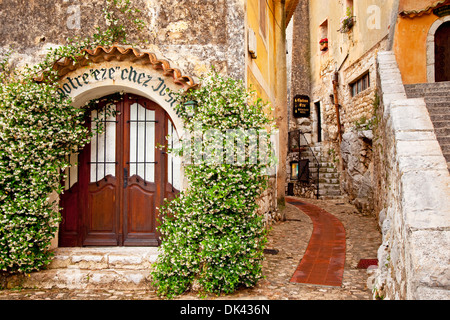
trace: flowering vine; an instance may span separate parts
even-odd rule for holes
[[[263,259],[263,249],[266,242],[266,231],[263,218],[256,213],[257,205],[256,201],[266,187],[265,169],[272,164],[273,155],[271,151],[268,132],[272,129],[272,121],[264,112],[265,104],[259,99],[255,100],[242,82],[230,78],[222,77],[213,70],[198,89],[187,93],[177,95],[178,104],[176,108],[179,115],[184,121],[185,130],[189,133],[183,140],[183,147],[171,151],[181,153],[185,160],[192,148],[196,146],[196,137],[202,137],[199,155],[191,163],[185,164],[185,176],[189,182],[189,187],[175,199],[167,203],[161,210],[163,216],[160,227],[162,238],[160,254],[152,272],[153,279],[160,295],[171,298],[190,289],[197,290],[203,293],[231,293],[242,286],[252,287],[262,276],[261,263]],[[266,133],[259,141],[259,148],[251,149],[249,139],[244,139],[241,145],[236,144],[226,147],[221,139],[209,139],[206,134],[213,130],[224,135],[228,129],[240,129],[244,131],[259,130]],[[223,148],[226,153],[235,156],[241,147],[245,150],[245,161],[229,163],[218,158],[214,161],[210,161],[210,153]],[[271,161],[251,161],[253,155],[263,150],[262,145],[266,145],[267,158]],[[194,107],[186,101],[196,101]]]
[[[94,48],[99,45],[111,45],[117,41],[127,42],[124,23],[140,11],[131,7],[129,0],[107,0],[107,6],[103,12],[108,28],[105,30],[97,29],[97,33],[84,39],[68,39],[68,45],[50,49],[42,62],[34,66],[27,66],[19,70],[10,67],[7,56],[0,62],[0,273],[26,273],[43,268],[49,263],[52,255],[48,248],[57,228],[60,217],[57,202],[50,200],[53,192],[62,193],[61,182],[64,178],[64,169],[70,166],[67,155],[77,152],[89,142],[93,133],[88,130],[84,123],[89,103],[83,108],[74,108],[70,97],[61,95],[58,91],[59,74],[53,67],[54,63],[61,59],[70,59],[76,62],[83,49]],[[138,27],[142,27],[142,21],[134,19]],[[44,75],[41,82],[35,81],[40,75]],[[97,130],[103,130],[98,124]]]

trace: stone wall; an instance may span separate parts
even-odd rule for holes
[[[373,162],[372,153],[373,135],[372,131],[377,121],[375,115],[375,111],[377,107],[377,98],[376,93],[377,89],[376,76],[376,57],[378,50],[386,45],[384,39],[362,56],[343,70],[339,75],[342,79],[338,92],[340,104],[342,104],[340,111],[341,124],[344,131],[340,148],[340,152],[342,164],[341,182],[342,188],[348,197],[349,201],[355,205],[361,213],[373,213]],[[353,82],[367,72],[369,72],[370,86],[365,90],[352,97],[349,84]]]
[[[381,100],[378,116],[380,120],[377,128],[374,149],[376,186],[374,190],[375,207],[379,215],[379,224],[382,230],[383,242],[378,251],[379,267],[375,276],[374,287],[375,298],[394,299],[450,299],[450,274],[448,249],[450,245],[450,178],[446,163],[436,138],[430,118],[423,99],[407,99],[396,60],[393,52],[380,52],[377,57],[378,71],[378,90]]]
[[[210,65],[215,65],[218,69],[231,76],[241,79],[245,79],[245,8],[242,0],[133,0],[134,5],[141,10],[139,17],[144,20],[146,27],[143,31],[131,30],[129,40],[133,42],[144,39],[147,43],[144,48],[155,53],[159,59],[168,59],[172,66],[178,67],[183,73],[196,77],[200,76],[209,70]],[[83,1],[79,0],[63,0],[59,1],[45,0],[9,0],[0,2],[0,20],[2,24],[0,31],[0,55],[10,48],[14,49],[13,59],[18,63],[37,63],[46,52],[46,48],[65,44],[67,38],[82,37],[95,33],[95,27],[105,27],[102,13],[106,0]]]
[[[312,102],[320,101],[322,112],[322,126],[323,130],[322,155],[335,155],[339,162],[341,186],[349,201],[357,207],[360,212],[367,213],[373,212],[373,160],[372,153],[373,135],[372,131],[377,122],[375,112],[378,103],[376,73],[376,56],[379,50],[385,48],[387,39],[383,39],[355,61],[345,60],[337,71],[338,75],[337,98],[339,106],[339,115],[342,133],[342,142],[339,143],[338,125],[334,98],[333,81],[336,72],[335,68],[336,64],[333,59],[325,54],[321,57],[321,82],[313,84],[312,91]],[[368,72],[371,86],[352,97],[349,85]],[[316,139],[317,133],[313,129],[312,140]],[[334,160],[329,157],[329,161]]]
[[[245,1],[239,0],[131,0],[135,7],[141,10],[139,16],[145,23],[146,27],[140,31],[133,29],[133,25],[129,23],[128,39],[132,43],[139,43],[138,49],[154,53],[158,59],[168,60],[171,67],[181,70],[183,74],[190,76],[197,80],[208,71],[212,65],[223,74],[245,81],[246,60]],[[12,0],[4,1],[0,0],[0,20],[2,24],[0,31],[0,59],[10,50],[14,50],[10,60],[15,65],[35,64],[41,61],[49,48],[67,44],[67,38],[84,38],[95,33],[97,27],[106,28],[101,9],[105,8],[106,0],[83,1],[79,0]],[[274,178],[270,177],[271,190],[266,191],[260,201],[262,211],[267,215],[266,220],[276,219],[276,196],[272,189],[276,187]]]

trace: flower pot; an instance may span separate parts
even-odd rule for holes
[[[323,51],[327,51],[328,49],[328,42],[322,42],[324,43],[320,43],[320,50]]]

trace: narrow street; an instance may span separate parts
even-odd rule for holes
[[[240,290],[234,294],[220,297],[210,296],[205,299],[256,300],[372,300],[371,288],[367,286],[367,280],[370,275],[370,270],[357,268],[360,259],[376,259],[378,247],[381,243],[381,234],[377,227],[377,223],[374,217],[360,215],[353,206],[346,203],[342,200],[326,200],[304,199],[297,200],[317,206],[336,217],[345,228],[346,245],[345,264],[341,286],[329,286],[291,282],[292,277],[298,266],[308,246],[313,230],[313,224],[310,217],[291,204],[287,204],[285,210],[286,220],[273,225],[269,235],[266,258],[263,264],[264,273],[266,278],[262,280],[253,288]],[[128,290],[64,290],[60,289],[48,290],[22,290],[18,289],[12,290],[0,290],[0,300],[155,300],[159,299],[153,290],[144,291]],[[202,299],[195,293],[188,293],[177,298],[185,300],[198,300]]]

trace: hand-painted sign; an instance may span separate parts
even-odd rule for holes
[[[443,17],[449,15],[450,15],[450,5],[445,5],[447,6],[444,6],[437,8],[433,10],[433,13],[439,17]]]
[[[167,86],[161,77],[154,77],[142,71],[136,69],[131,66],[127,68],[122,68],[119,66],[114,67],[95,69],[90,69],[89,71],[77,76],[65,78],[66,82],[62,84],[58,90],[61,95],[70,95],[72,91],[96,82],[110,80],[120,80],[130,82],[136,85],[151,89],[162,97],[166,96],[168,97],[164,100],[172,105],[175,101],[175,100],[171,92],[167,92]]]
[[[310,115],[310,99],[308,96],[304,95],[297,95],[294,97],[293,106],[293,114],[295,118],[309,117]]]

